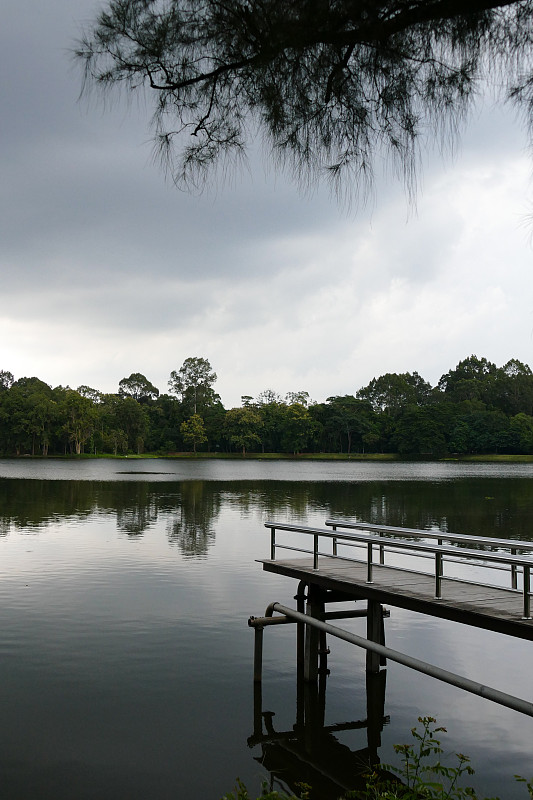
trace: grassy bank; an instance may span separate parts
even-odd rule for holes
[[[277,453],[246,453],[243,457],[242,453],[199,453],[195,455],[192,453],[172,453],[165,457],[172,458],[208,458],[238,460],[275,460],[304,461],[308,460],[331,461],[393,461],[400,460],[399,456],[395,454],[350,454],[328,453],[307,453],[299,454]]]
[[[436,458],[427,457],[407,458],[398,454],[388,453],[354,453],[350,454],[342,453],[308,453],[298,454],[276,453],[248,453],[244,456],[240,453],[199,453],[195,454],[186,452],[184,453],[172,453],[162,457],[173,458],[188,458],[246,460],[275,460],[304,461],[308,460],[319,461],[373,461],[385,462],[403,461],[418,462],[422,461],[429,462],[449,461],[458,462],[519,463],[533,463],[533,455],[506,454],[458,455]],[[139,457],[157,457],[155,456],[145,455]]]
[[[163,458],[167,459],[220,460],[273,460],[296,461],[314,460],[325,461],[398,461],[403,460],[396,454],[358,454],[318,453],[291,454],[283,453],[246,453],[243,457],[243,453],[205,452],[171,452],[166,454],[156,453],[130,454],[125,455],[101,454],[61,455],[50,455],[45,457],[38,455],[9,456],[6,458],[43,459],[65,459],[69,460],[92,459],[116,459],[135,460]]]
[[[246,453],[243,457],[242,453],[202,452],[172,452],[167,454],[151,453],[119,455],[107,454],[57,455],[42,456],[38,455],[9,456],[6,458],[43,459],[65,459],[69,460],[92,459],[121,459],[134,460],[166,458],[170,459],[199,460],[212,459],[216,460],[259,461],[265,460],[302,461],[348,461],[409,462],[462,462],[493,463],[533,463],[533,455],[518,454],[451,455],[440,458],[422,457],[408,458],[392,453],[305,453],[299,454],[277,453]]]
[[[486,454],[482,455],[471,455],[449,456],[439,460],[445,461],[468,462],[510,463],[533,463],[533,455],[529,454]]]

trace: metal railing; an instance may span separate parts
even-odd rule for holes
[[[445,541],[457,544],[464,544],[508,550],[511,555],[516,555],[518,551],[533,552],[533,542],[525,542],[518,540],[489,537],[484,537],[451,533],[438,530],[424,530],[360,522],[327,519],[324,524],[335,531],[339,528],[354,530],[374,531],[382,537],[399,536],[412,538],[437,539],[439,546]],[[518,570],[516,565],[511,565],[511,588],[517,589],[517,578]],[[384,563],[384,548],[380,547],[380,563]],[[336,552],[336,542],[334,538],[333,543],[333,551]],[[490,567],[497,568],[497,564]]]
[[[336,527],[331,530],[266,521],[265,526],[271,531],[270,552],[271,561],[276,559],[276,550],[281,549],[313,555],[313,570],[319,570],[319,556],[361,563],[361,559],[355,559],[338,555],[338,542],[348,546],[357,545],[366,545],[367,584],[373,584],[374,558],[374,547],[378,547],[380,555],[380,565],[384,565],[385,546],[384,539],[386,539],[386,549],[412,555],[430,555],[434,561],[434,571],[435,599],[442,600],[443,561],[446,556],[457,561],[466,559],[482,562],[486,565],[504,565],[511,569],[511,591],[518,591],[516,584],[516,574],[518,569],[522,570],[523,578],[522,596],[523,600],[523,619],[531,619],[530,573],[533,562],[531,558],[516,554],[517,548],[533,551],[533,543],[520,542],[516,540],[505,540],[483,539],[435,531],[421,531],[360,523],[345,523],[328,519],[327,524]],[[276,531],[285,531],[313,536],[313,549],[302,548],[276,542]],[[510,553],[490,552],[442,544],[444,540],[459,543],[488,543],[499,546],[505,546],[514,551]],[[394,535],[424,538],[436,538],[438,543],[417,542],[383,536],[385,531]],[[324,553],[319,550],[320,539],[331,539],[333,544],[332,553]],[[349,528],[351,532],[339,531],[339,528]],[[365,531],[376,530],[380,532],[376,535]]]

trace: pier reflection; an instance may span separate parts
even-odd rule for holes
[[[261,755],[254,757],[270,774],[270,789],[281,788],[300,795],[302,782],[308,785],[311,800],[336,800],[350,790],[365,789],[365,775],[371,770],[377,770],[385,777],[395,777],[380,767],[379,750],[383,727],[390,719],[384,714],[386,670],[366,675],[366,714],[362,713],[362,719],[325,725],[327,670],[321,670],[318,682],[304,681],[303,670],[298,669],[297,680],[296,722],[290,730],[276,730],[274,720],[275,712],[262,710],[262,683],[254,683],[254,732],[248,739],[249,747],[261,746]],[[366,747],[354,751],[336,737],[338,733],[366,729]]]

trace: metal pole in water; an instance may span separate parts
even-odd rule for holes
[[[318,677],[318,664],[320,644],[320,634],[316,627],[307,625],[306,629],[305,642],[304,673],[304,681],[315,682]],[[323,615],[324,609],[324,605],[321,591],[319,586],[315,584],[311,584],[308,588],[307,595],[307,603],[306,614],[302,615],[305,621],[311,618],[317,620]]]
[[[255,633],[254,638],[254,681],[259,683],[262,679],[262,668],[263,646],[263,636],[264,630],[263,626],[257,626],[253,629]]]
[[[382,607],[379,601],[368,599],[367,604],[367,639],[372,642],[376,643],[380,643],[381,634],[382,612]],[[380,654],[372,650],[368,649],[366,655],[366,672],[376,674],[380,672]]]
[[[298,674],[303,673],[305,658],[305,638],[306,632],[304,623],[298,622],[297,625],[297,668]],[[304,581],[300,581],[298,587],[297,593],[295,597],[297,604],[297,609],[299,613],[304,614],[305,610],[306,590],[307,586]]]

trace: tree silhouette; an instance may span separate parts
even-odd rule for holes
[[[297,3],[277,0],[109,0],[77,45],[76,55],[85,66],[85,88],[122,86],[134,94],[146,89],[153,97],[157,147],[176,182],[202,184],[215,164],[227,166],[227,159],[243,155],[246,145],[258,132],[270,146],[276,163],[289,167],[301,183],[326,174],[340,187],[340,178],[357,193],[371,182],[375,163],[387,156],[411,188],[420,141],[453,134],[485,80],[490,80],[531,114],[533,103],[532,51],[533,47],[533,0],[301,0]]]

